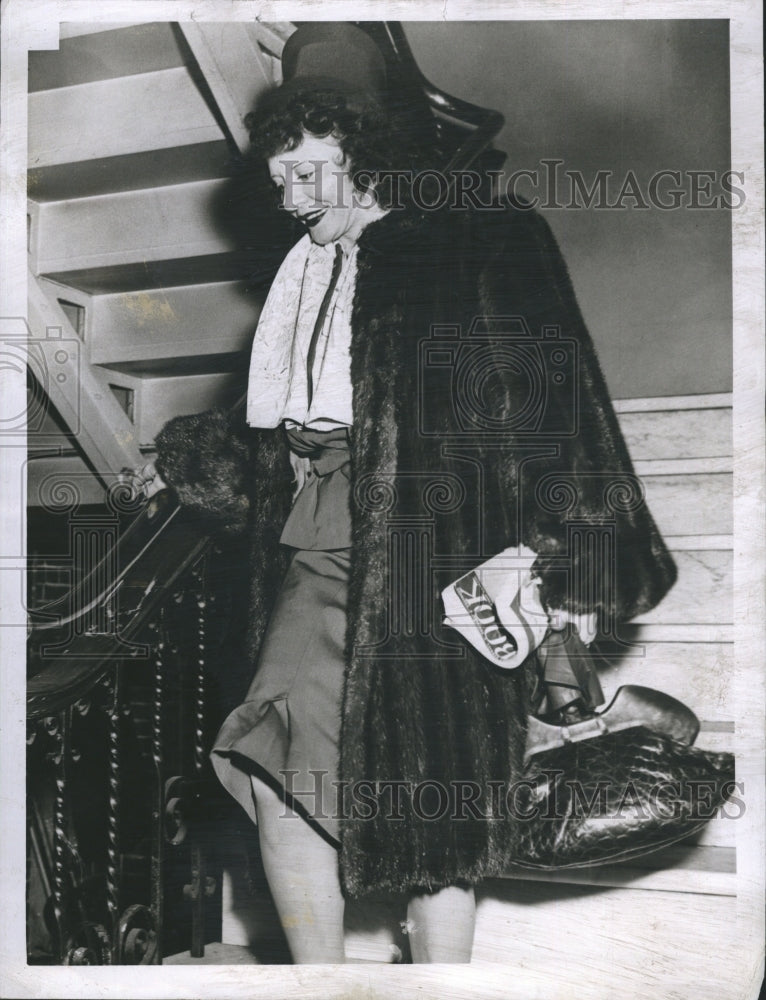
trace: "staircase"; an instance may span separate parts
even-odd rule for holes
[[[39,380],[50,402],[30,437],[29,504],[45,504],[40,484],[76,478],[83,503],[102,503],[104,486],[124,468],[142,464],[157,431],[172,415],[197,411],[231,398],[239,391],[244,358],[258,315],[259,299],[245,289],[246,264],[231,224],[230,161],[248,144],[243,119],[261,91],[280,78],[279,53],[293,25],[192,23],[110,26],[61,25],[60,51],[29,53],[29,201],[30,324]]]
[[[262,92],[281,80],[280,51],[295,27],[289,23],[193,22],[110,25],[61,24],[59,50],[29,53],[29,233],[31,354],[38,393],[48,397],[30,434],[28,504],[42,507],[57,482],[77,480],[81,503],[101,503],[104,489],[124,468],[142,465],[158,430],[171,417],[233,402],[242,392],[249,348],[265,288],[296,234],[279,212],[253,198],[254,181],[238,157],[249,145],[244,119]],[[503,123],[499,114],[451,97],[431,85],[417,69],[400,26],[395,22],[368,23],[417,109],[434,121],[452,167],[467,167],[481,154]]]

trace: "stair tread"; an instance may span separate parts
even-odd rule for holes
[[[736,848],[729,846],[702,846],[691,843],[675,845],[627,862],[588,868],[548,871],[517,868],[509,869],[503,878],[533,881],[575,883],[595,886],[628,887],[720,895],[736,895]]]
[[[41,203],[93,197],[164,185],[169,186],[204,180],[215,180],[226,176],[231,155],[227,142],[222,137],[216,140],[163,149],[94,158],[77,164],[76,171],[67,163],[31,168],[27,172],[28,194],[36,202]]]
[[[31,167],[59,164],[76,164],[96,157],[113,156],[223,139],[222,131],[185,65],[35,92],[29,95],[29,163]],[[141,115],[135,110],[149,104],[173,109],[173,117]]]
[[[50,272],[47,276],[53,280],[94,295],[135,291],[195,284],[214,283],[244,279],[252,269],[248,254],[242,250],[231,252],[121,264],[109,264],[71,270]]]
[[[154,22],[129,25],[122,27],[103,25],[101,31],[75,34],[62,28],[59,48],[51,51],[30,51],[29,62],[28,89],[30,93],[124,76],[184,66],[184,58],[170,23]]]

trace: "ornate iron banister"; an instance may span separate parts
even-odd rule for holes
[[[210,568],[217,554],[213,539],[181,511],[169,490],[153,497],[120,540],[108,529],[102,558],[72,593],[83,605],[73,610],[69,601],[43,609],[45,617],[31,628],[30,645],[41,668],[28,681],[29,920],[30,960],[74,964],[148,964],[161,961],[162,952],[188,950],[200,957],[204,948],[206,914],[202,904],[217,893],[219,880],[205,875],[206,860],[194,824],[201,800],[214,804],[216,785],[208,769],[207,750],[216,719],[211,719],[208,665],[211,611],[219,596]],[[186,929],[186,934],[163,932],[163,909],[173,907],[173,927]],[[93,525],[86,517],[80,531],[93,533]],[[221,624],[211,641],[220,647]],[[120,569],[117,549],[126,556]],[[105,588],[105,569],[113,570]]]

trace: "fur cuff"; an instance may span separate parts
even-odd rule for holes
[[[248,516],[251,472],[250,449],[246,439],[247,429],[241,422],[241,415],[233,416],[228,412],[215,409],[203,413],[177,417],[166,423],[156,438],[157,459],[156,465],[162,477],[175,491],[181,504],[197,514],[214,521],[217,528],[233,534],[245,529]]]

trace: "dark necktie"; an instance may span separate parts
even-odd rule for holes
[[[313,396],[313,373],[317,344],[324,324],[331,300],[339,279],[342,267],[343,257],[343,252],[339,242],[336,246],[335,255],[330,282],[322,300],[312,334],[308,350],[306,363],[307,371],[307,396],[308,404],[306,408],[310,408]]]

